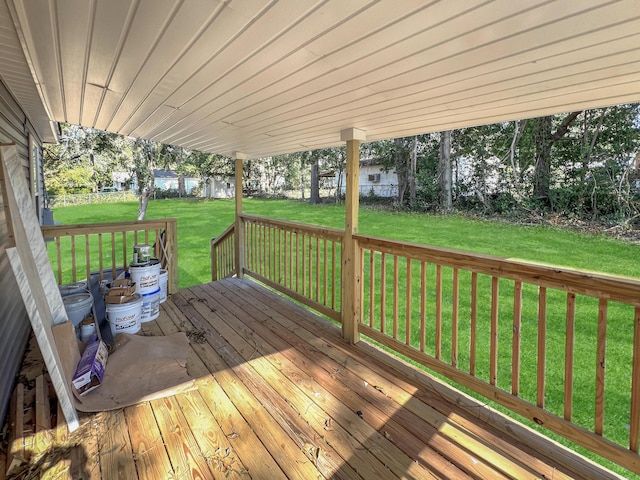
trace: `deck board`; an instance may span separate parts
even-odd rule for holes
[[[342,340],[339,328],[254,282],[233,278],[180,290],[162,305],[159,319],[143,324],[142,335],[166,335],[182,331],[191,339],[192,350],[187,362],[189,373],[196,378],[197,389],[182,394],[121,409],[82,417],[81,441],[54,471],[70,472],[72,478],[112,479],[181,478],[218,479],[319,479],[476,478],[583,478],[591,467],[580,468],[582,457],[564,452],[567,462],[556,462],[545,455],[554,444],[532,437],[513,439],[497,426],[495,412],[486,412],[479,403],[478,415],[471,413],[456,397],[460,393],[443,394],[441,383],[408,366],[400,368],[383,353],[364,342],[354,346]],[[61,443],[72,440],[58,427],[56,436]]]

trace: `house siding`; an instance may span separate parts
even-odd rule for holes
[[[30,331],[30,323],[14,276],[5,250],[10,246],[9,232],[3,197],[0,184],[0,421],[4,421],[7,411],[10,398],[15,382],[16,374],[20,366]],[[22,161],[25,176],[32,186],[30,175],[32,169],[29,154],[29,124],[25,115],[0,78],[0,143],[15,143]],[[32,134],[33,144],[38,150],[41,146],[38,137]]]

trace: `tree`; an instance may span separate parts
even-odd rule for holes
[[[135,176],[137,180],[137,192],[139,197],[138,220],[144,220],[149,200],[154,190],[154,169],[159,166],[165,167],[173,161],[175,161],[175,149],[169,146],[143,139],[131,139],[131,151]]]
[[[555,144],[566,135],[572,123],[582,111],[570,112],[565,116],[558,126],[555,132],[552,132],[553,124],[553,116],[547,116],[536,119],[535,142],[535,156],[533,182],[533,197],[548,205],[551,182],[552,149]]]
[[[440,206],[445,210],[451,210],[453,206],[453,189],[452,172],[451,149],[451,131],[445,131],[440,133],[440,145],[439,168],[438,174],[439,184],[439,192]]]
[[[43,150],[44,164],[47,180],[47,190],[49,194],[79,193],[98,192],[102,187],[112,185],[112,173],[120,164],[123,158],[123,138],[117,135],[93,129],[67,124],[61,124],[61,131],[58,144],[45,145]]]

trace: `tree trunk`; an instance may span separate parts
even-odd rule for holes
[[[535,137],[535,159],[533,183],[533,196],[548,205],[551,182],[551,153],[553,145],[565,136],[568,131],[571,124],[582,111],[578,111],[570,113],[566,116],[558,127],[555,133],[552,133],[552,116],[547,116],[537,119],[537,127]]]
[[[398,196],[397,198],[399,206],[405,203],[404,199],[408,184],[408,163],[403,138],[394,138],[396,172],[398,180]]]
[[[551,140],[552,136],[552,116],[546,116],[538,119],[535,137],[535,153],[533,197],[547,203],[549,198],[551,175],[551,151],[553,143]]]
[[[413,139],[409,171],[408,172],[408,182],[410,202],[411,205],[415,205],[416,201],[416,182],[417,160],[417,154],[418,138],[416,135]]]
[[[178,188],[179,198],[185,197],[186,196],[186,192],[185,179],[183,174],[179,174],[178,179]]]
[[[151,194],[151,189],[145,187],[140,197],[139,203],[138,214],[138,218],[137,216],[138,221],[145,220],[146,211]]]
[[[452,164],[451,159],[451,131],[445,131],[441,133],[440,144],[439,167],[439,172],[438,176],[440,205],[444,210],[451,210],[453,206]]]
[[[311,164],[311,183],[310,204],[320,204],[319,185],[319,171],[318,158]]]

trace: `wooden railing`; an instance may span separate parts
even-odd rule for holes
[[[632,279],[568,270],[499,258],[357,235],[362,264],[362,318],[359,327],[360,333],[537,423],[635,472],[640,472],[638,452],[640,428],[640,282]]]
[[[81,279],[89,278],[93,274],[97,274],[102,281],[106,271],[112,279],[116,274],[117,270],[128,266],[133,254],[133,246],[138,243],[153,245],[155,256],[161,260],[162,267],[168,270],[168,292],[172,293],[178,290],[178,267],[176,219],[160,219],[143,221],[45,226],[40,227],[47,242],[47,249],[53,270],[59,284],[71,283]]]
[[[340,269],[343,231],[335,229],[312,226],[294,222],[276,220],[244,214],[241,218],[245,231],[244,239],[245,261],[243,272],[284,293],[337,321],[340,321],[341,284]]]
[[[231,224],[219,237],[212,238],[211,243],[211,261],[212,281],[218,280],[236,275],[235,264],[235,250],[234,246],[235,238],[235,224]]]
[[[355,235],[357,253],[362,269],[355,277],[361,279],[359,333],[528,419],[632,471],[640,472],[640,280],[553,267],[484,255]],[[340,317],[342,239],[345,232],[249,215],[240,216],[245,235],[243,272],[339,321]],[[229,252],[234,242],[214,251],[219,263],[226,256],[227,274],[234,263]]]

